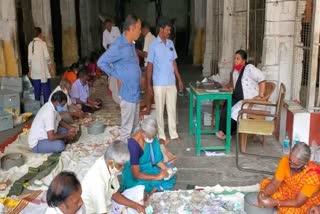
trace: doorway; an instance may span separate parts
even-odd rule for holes
[[[52,32],[54,47],[54,61],[56,64],[56,70],[57,74],[59,74],[63,73],[63,69],[62,50],[62,25],[61,16],[60,1],[54,0],[50,0],[51,10],[52,31]]]

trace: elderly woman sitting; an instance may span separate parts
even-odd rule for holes
[[[268,179],[262,180],[260,187],[261,189],[258,195],[258,202],[260,206],[267,207],[278,207],[278,214],[291,213],[300,214],[306,213],[311,206],[316,205],[320,203],[320,195],[318,192],[320,188],[319,172],[319,166],[315,163],[310,161],[311,152],[309,146],[302,142],[295,144],[289,156],[284,156],[280,161],[276,172],[272,180]]]
[[[128,146],[130,154],[130,162],[126,163],[122,174],[123,184],[122,189],[127,189],[139,185],[145,185],[145,191],[149,193],[155,190],[160,191],[167,190],[171,189],[175,185],[176,177],[173,173],[173,170],[169,167],[163,162],[163,156],[160,147],[159,140],[156,136],[157,132],[157,123],[155,119],[151,118],[146,118],[141,123],[141,129],[132,136],[128,141]],[[170,176],[169,173],[172,173]]]

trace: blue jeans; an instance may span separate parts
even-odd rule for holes
[[[64,140],[58,140],[50,141],[47,139],[42,139],[44,140],[39,140],[37,145],[36,146],[32,148],[32,152],[37,153],[59,153],[65,150],[65,144]],[[62,135],[67,134],[68,132],[67,128],[59,127],[57,133],[57,134]]]

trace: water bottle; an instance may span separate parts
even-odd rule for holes
[[[288,155],[290,152],[290,140],[288,136],[288,133],[286,133],[286,136],[283,142],[283,155]]]
[[[300,142],[300,141],[297,137],[293,140],[292,147],[296,144]]]

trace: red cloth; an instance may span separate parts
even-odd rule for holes
[[[234,65],[234,70],[238,70],[236,71],[240,72],[243,66],[244,65],[238,64],[240,65]]]
[[[2,152],[3,153],[6,147],[7,146],[15,141],[19,135],[24,131],[22,130],[21,129],[18,133],[13,136],[8,138],[4,140],[4,142],[0,144],[0,152]],[[26,128],[30,129],[31,125],[31,123],[27,123],[29,124],[26,124],[24,128]]]

